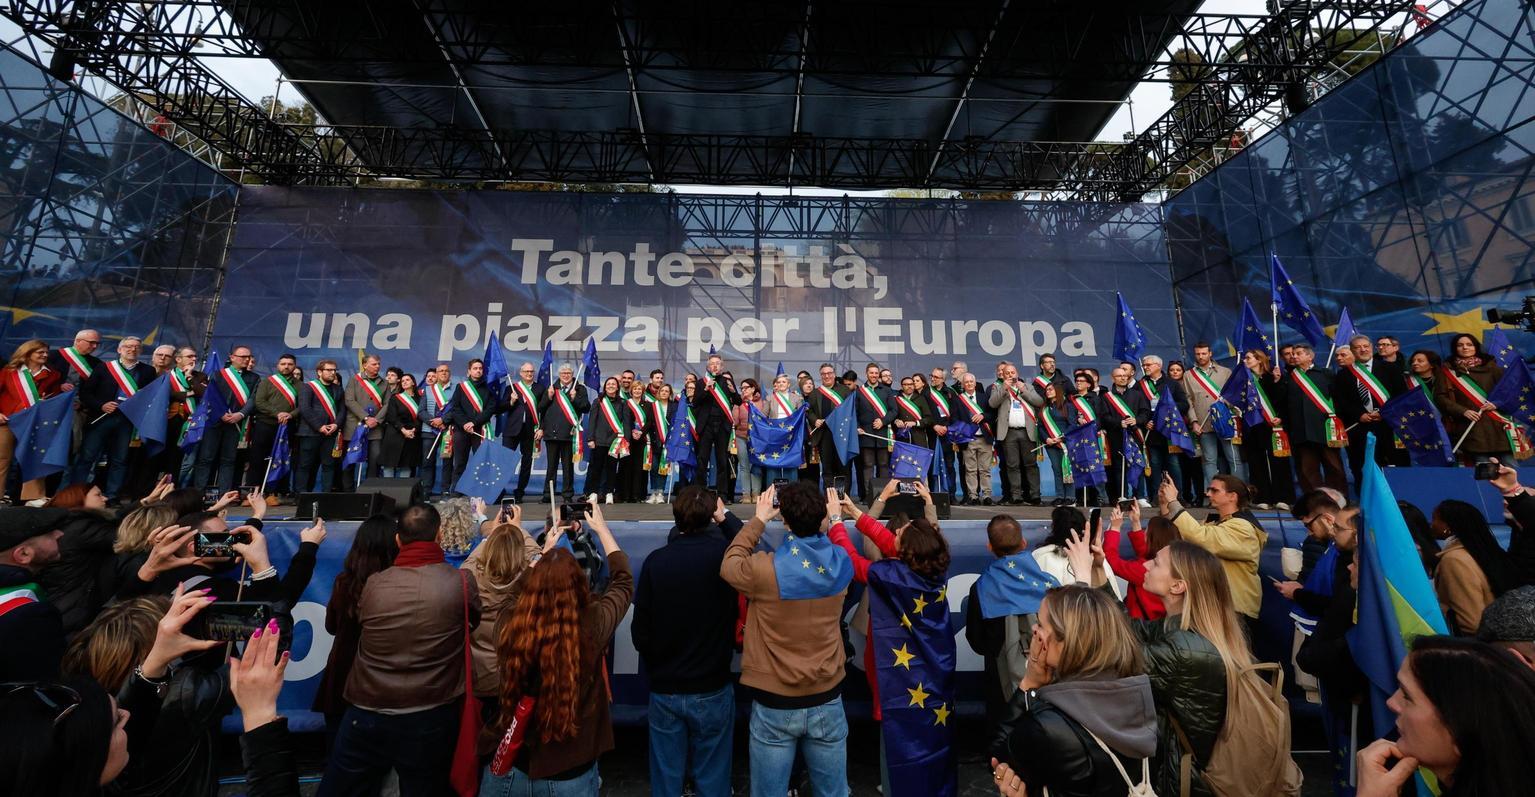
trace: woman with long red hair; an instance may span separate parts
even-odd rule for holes
[[[497,651],[501,666],[500,717],[489,727],[498,746],[496,760],[510,759],[502,775],[495,760],[483,776],[479,793],[491,797],[554,789],[560,794],[598,794],[597,757],[614,747],[604,653],[630,604],[634,585],[627,556],[621,551],[601,513],[600,505],[593,504],[586,523],[601,541],[612,578],[604,592],[593,594],[584,571],[564,544],[554,548],[523,577],[522,593],[510,616],[499,625]],[[513,736],[507,732],[515,716],[522,741],[514,756],[509,754]],[[550,537],[567,531],[556,512]]]

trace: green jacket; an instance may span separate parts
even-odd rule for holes
[[[1201,762],[1208,761],[1224,721],[1226,710],[1226,677],[1224,664],[1214,646],[1196,632],[1179,628],[1180,616],[1169,616],[1157,621],[1131,621],[1142,643],[1157,711],[1158,729],[1158,751],[1153,776],[1157,794],[1179,795],[1179,771],[1183,750],[1170,718],[1176,718],[1195,752],[1190,795],[1214,796],[1201,775]]]
[[[296,413],[295,407],[271,382],[269,378],[263,378],[256,390],[253,399],[255,417],[267,423],[276,424],[276,417],[279,412]],[[296,400],[300,386],[295,384],[290,380],[289,385],[292,389]]]

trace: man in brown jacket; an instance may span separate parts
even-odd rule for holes
[[[369,578],[357,607],[362,630],[355,661],[343,693],[350,706],[343,715],[318,795],[376,794],[390,768],[398,773],[401,796],[451,794],[448,777],[465,689],[464,649],[467,633],[480,622],[481,603],[474,575],[448,565],[437,538],[441,518],[432,506],[414,505],[403,512],[396,537],[400,549],[393,565]]]
[[[815,794],[847,795],[846,750],[848,726],[839,691],[846,665],[839,619],[853,568],[847,554],[824,537],[833,511],[813,483],[796,481],[786,485],[781,493],[771,487],[759,497],[754,518],[738,533],[726,551],[719,575],[748,599],[740,680],[754,698],[750,724],[750,768],[753,794],[786,794],[797,749],[803,755]],[[767,524],[781,511],[788,530],[777,550],[755,551]]]

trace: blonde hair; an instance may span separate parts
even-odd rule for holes
[[[32,339],[24,342],[17,347],[6,367],[18,370],[25,366],[27,359],[36,351],[40,349],[45,350],[49,348],[47,343],[39,339]]]
[[[170,599],[164,596],[147,596],[107,606],[75,637],[64,654],[61,667],[65,674],[89,677],[113,694],[120,689],[136,666],[144,660],[153,645],[159,622],[170,607]]]
[[[1238,620],[1226,574],[1218,558],[1201,547],[1183,540],[1176,540],[1167,546],[1172,577],[1182,580],[1187,584],[1179,626],[1185,630],[1191,630],[1203,637],[1216,649],[1222,660],[1229,678],[1235,677],[1242,669],[1254,663],[1242,624]]]
[[[456,497],[444,500],[435,505],[441,519],[437,539],[440,546],[446,551],[456,553],[467,553],[472,547],[479,530],[469,498]]]
[[[166,503],[154,503],[139,507],[126,515],[119,525],[113,547],[114,553],[128,553],[149,550],[148,539],[151,532],[162,527],[173,525],[177,518],[175,510]]]
[[[1049,609],[1040,613],[1048,623],[1052,634],[1061,644],[1060,658],[1054,669],[1054,681],[1085,678],[1103,675],[1122,678],[1145,673],[1143,652],[1120,605],[1101,590],[1079,585],[1069,585],[1052,589],[1046,593],[1042,605]]]
[[[527,570],[526,535],[519,527],[509,522],[504,522],[493,527],[482,545],[483,549],[475,573],[478,583],[497,589],[506,589],[517,583]]]

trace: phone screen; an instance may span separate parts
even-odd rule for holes
[[[845,500],[847,497],[846,489],[847,485],[847,476],[834,476],[831,481],[831,487],[837,491],[838,498]]]
[[[774,492],[773,506],[777,508],[780,504],[780,495],[782,491],[790,482],[786,479],[774,479],[772,485]]]

